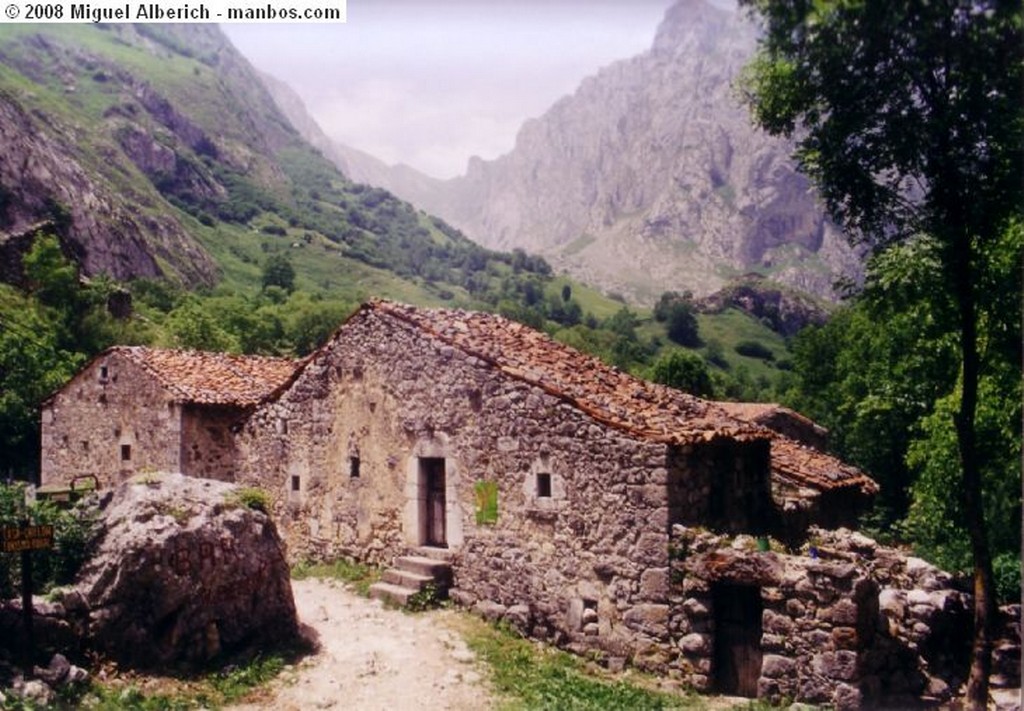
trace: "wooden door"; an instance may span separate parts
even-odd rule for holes
[[[761,640],[762,632],[762,602],[759,587],[723,584],[714,586],[712,590],[715,628],[712,676],[715,689],[719,692],[725,694],[756,698],[762,662]]]
[[[426,507],[425,544],[429,546],[447,547],[446,536],[446,489],[445,460],[441,458],[422,459],[424,485],[426,490]]]

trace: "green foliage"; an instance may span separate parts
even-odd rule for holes
[[[701,341],[694,303],[691,292],[680,293],[672,291],[663,293],[654,308],[653,314],[656,321],[666,323],[668,338],[680,345],[693,348],[700,346]]]
[[[405,610],[411,612],[422,612],[427,610],[436,608],[442,604],[443,600],[437,587],[432,583],[428,583],[409,598],[404,607]]]
[[[476,505],[476,524],[481,525],[492,525],[498,522],[498,485],[496,481],[481,480],[474,483],[474,490]]]
[[[170,314],[165,324],[172,347],[208,351],[218,351],[238,353],[241,349],[238,337],[229,332],[211,311],[206,308],[198,298],[189,296]]]
[[[24,484],[0,484],[0,526],[18,526],[24,520],[30,525],[52,525],[54,529],[54,547],[50,550],[32,552],[33,589],[36,594],[44,594],[55,587],[71,583],[80,568],[92,553],[98,528],[97,504],[94,498],[86,497],[69,509],[61,509],[49,502],[36,501],[26,505]],[[0,553],[0,596],[8,598],[15,597],[21,585],[21,571],[20,556]]]
[[[252,487],[243,487],[232,493],[231,502],[269,515],[271,513],[272,503],[270,495],[263,489]]]
[[[794,381],[785,401],[830,429],[832,444],[840,455],[871,473],[882,486],[870,524],[886,537],[901,535],[913,543],[920,554],[947,569],[963,571],[970,566],[971,554],[964,521],[963,492],[954,422],[960,403],[960,389],[947,391],[960,375],[954,306],[940,297],[944,272],[935,240],[920,238],[895,247],[872,260],[864,293],[822,327],[805,329],[794,341]],[[1019,265],[1024,252],[1024,232],[1015,224],[981,250],[979,318],[979,340],[982,354],[976,429],[989,543],[995,560],[1020,559],[1020,383],[1021,335],[1018,317],[1022,289]],[[1015,584],[1003,564],[999,594],[1006,599]]]
[[[960,404],[958,393],[938,400],[933,412],[918,422],[918,436],[909,445],[906,460],[915,477],[911,489],[912,503],[902,529],[921,555],[948,570],[965,571],[971,567],[971,551],[967,534],[964,528],[963,485],[960,476],[954,418]],[[992,377],[983,377],[980,384],[977,423],[980,463],[990,548],[998,558],[1015,560],[1014,575],[1004,563],[1001,567],[997,591],[1003,603],[1019,602],[1020,588],[1019,552],[1020,548],[1020,474],[1021,451],[1019,434],[1022,396],[1019,373],[1006,373],[1003,383]]]
[[[273,286],[279,287],[288,293],[294,292],[295,286],[295,270],[290,260],[287,256],[281,253],[276,253],[269,257],[264,265],[262,275],[262,285],[264,289]]]
[[[650,379],[656,382],[670,386],[699,397],[714,398],[714,389],[711,377],[704,359],[694,353],[676,350],[661,357],[655,362],[650,372]]]
[[[553,709],[579,711],[614,709],[642,709],[646,710],[696,708],[702,706],[696,700],[659,693],[624,681],[607,680],[586,672],[580,659],[564,652],[552,650],[516,636],[505,629],[481,626],[468,638],[468,644],[490,667],[491,681],[496,691],[504,697],[503,709]]]
[[[737,343],[734,348],[738,354],[749,357],[769,361],[774,360],[774,354],[770,348],[757,341],[751,340],[745,340]]]

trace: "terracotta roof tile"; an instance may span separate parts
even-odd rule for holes
[[[273,394],[292,377],[301,362],[290,359],[235,355],[223,353],[162,349],[135,346],[112,348],[107,352],[121,354],[150,373],[181,402],[210,405],[226,405],[247,406],[254,405]]]
[[[771,435],[768,430],[732,417],[714,403],[632,376],[558,342],[536,330],[494,314],[451,309],[423,309],[377,299],[364,307],[398,318],[427,332],[442,341],[493,364],[507,374],[535,385],[571,403],[598,421],[647,439],[672,443],[686,443],[723,437],[739,439],[765,439]]]

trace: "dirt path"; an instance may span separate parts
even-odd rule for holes
[[[278,711],[305,711],[309,709],[347,709],[400,711],[408,708],[425,711],[489,709],[493,700],[477,667],[476,658],[453,627],[454,614],[447,611],[413,614],[385,608],[378,602],[362,598],[335,581],[307,580],[293,582],[293,591],[300,621],[314,629],[319,636],[320,652],[282,675],[258,701],[230,707],[236,711],[271,709]]]

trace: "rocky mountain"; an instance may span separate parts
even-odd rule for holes
[[[823,214],[807,179],[797,172],[790,158],[791,145],[754,130],[735,87],[735,79],[754,51],[756,29],[745,18],[701,0],[679,0],[667,11],[650,51],[602,69],[540,117],[523,124],[512,152],[494,160],[471,159],[465,175],[448,181],[432,181],[402,166],[384,172],[380,165],[352,159],[347,149],[337,149],[335,160],[352,179],[381,185],[452,223],[481,244],[504,249],[519,247],[544,255],[548,261],[582,279],[647,303],[663,290],[690,290],[699,296],[711,292],[735,276],[751,271],[817,295],[830,296],[836,276],[857,277],[861,259]]]
[[[271,254],[288,251],[303,288],[357,300],[374,294],[425,302],[488,297],[497,302],[503,270],[514,258],[484,249],[438,219],[421,212],[382,189],[350,182],[323,154],[331,148],[314,137],[315,146],[302,137],[270,95],[261,78],[215,25],[7,25],[0,26],[0,280],[19,283],[22,255],[39,229],[57,233],[64,249],[90,275],[105,274],[122,281],[138,277],[168,277],[190,286],[209,285],[227,278],[235,287],[259,283],[261,266]],[[540,260],[531,260],[522,277],[549,268]]]

